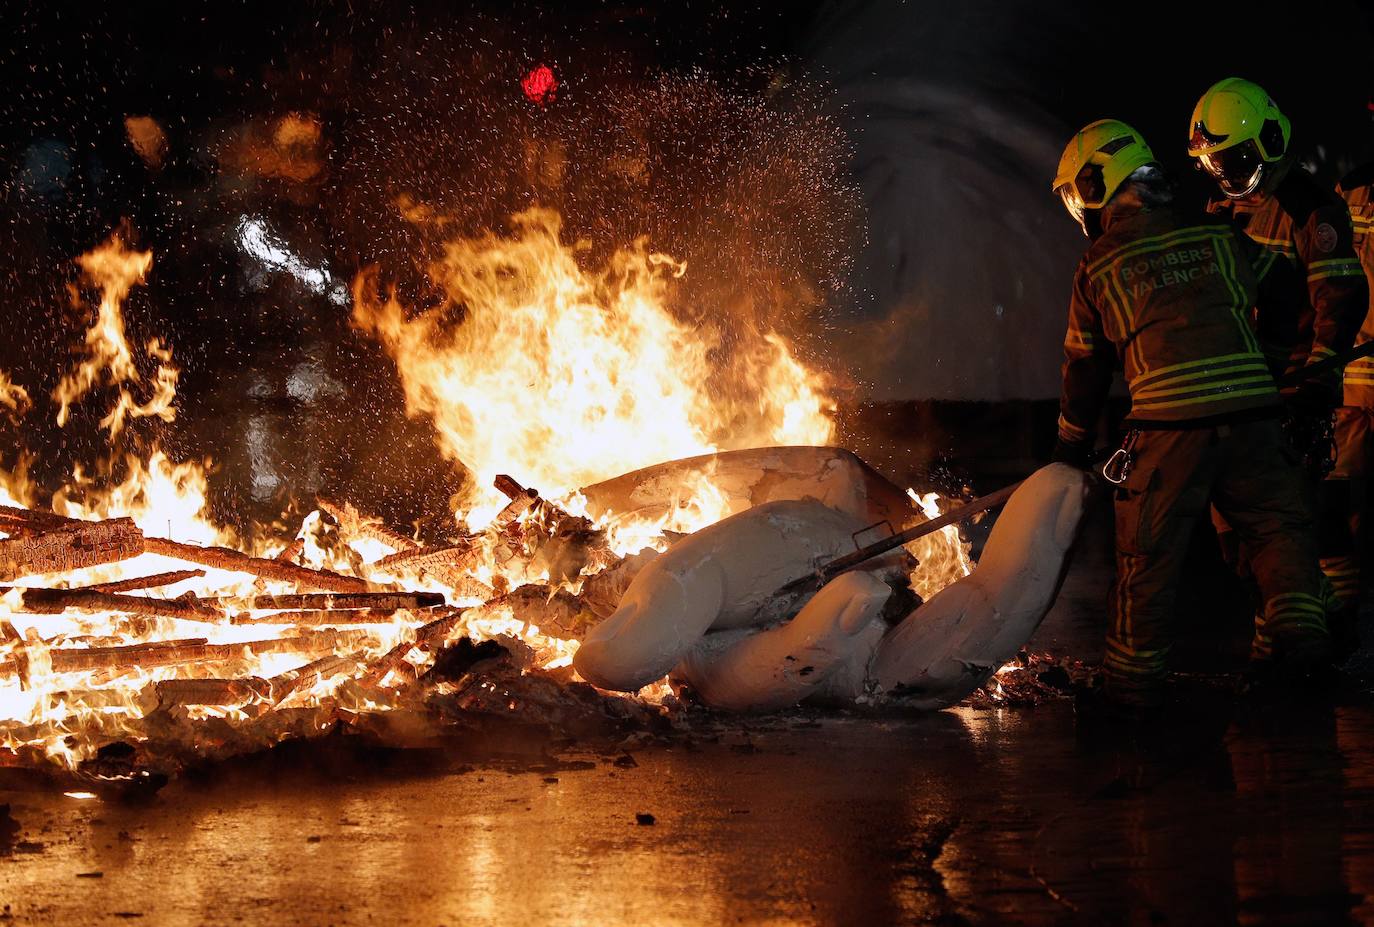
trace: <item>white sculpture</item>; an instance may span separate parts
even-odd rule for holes
[[[841,575],[823,588],[790,622],[765,630],[744,629],[707,634],[674,672],[690,683],[708,705],[738,711],[764,711],[785,708],[817,693],[833,694],[856,686],[861,692],[868,662],[887,629],[879,616],[893,589],[868,572],[854,572]]]
[[[852,548],[851,533],[861,528],[854,519],[812,501],[767,503],[729,518],[686,539],[652,562],[631,584],[615,614],[589,634],[574,662],[583,677],[604,688],[634,690],[672,671],[692,685],[709,705],[731,710],[768,710],[784,707],[811,696],[850,701],[862,695],[902,694],[921,707],[937,708],[956,703],[980,685],[1026,643],[1051,606],[1083,514],[1088,481],[1081,471],[1058,463],[1036,472],[1014,493],[993,528],[976,571],[941,591],[889,630],[879,616],[892,590],[879,574],[894,567],[890,560],[873,570],[843,574],[820,591],[792,620],[777,624],[800,603],[775,598],[776,588]]]
[[[603,688],[632,691],[667,675],[712,630],[767,626],[793,614],[801,601],[774,596],[780,586],[853,549],[853,534],[865,528],[861,520],[808,499],[775,501],[753,507],[688,536],[646,565],[629,585],[616,612],[586,635],[573,663],[583,678]]]

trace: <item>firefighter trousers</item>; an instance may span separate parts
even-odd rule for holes
[[[1117,576],[1110,600],[1110,621],[1104,665],[1109,693],[1119,700],[1147,704],[1159,700],[1174,633],[1174,616],[1178,582],[1197,520],[1208,516],[1210,501],[1231,525],[1259,586],[1263,600],[1262,625],[1278,657],[1309,661],[1328,647],[1313,515],[1301,472],[1288,449],[1278,421],[1266,420],[1205,428],[1142,431],[1134,448],[1134,464],[1116,497]]]

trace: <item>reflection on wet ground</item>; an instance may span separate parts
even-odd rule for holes
[[[270,777],[174,784],[150,807],[125,807],[31,793],[6,795],[23,830],[0,865],[6,911],[13,923],[97,924],[140,915],[143,923],[522,924],[856,923],[1361,923],[1374,913],[1374,712],[1367,707],[1236,706],[1230,698],[1204,697],[1150,734],[1086,730],[1067,702],[1023,710],[955,711],[917,718],[792,717],[733,730],[719,739],[637,751],[634,766],[605,757],[555,771],[473,769],[419,777]]]
[[[956,710],[923,716],[796,713],[724,724],[720,734],[700,732],[605,755],[565,755],[553,766],[529,753],[519,765],[428,769],[365,753],[336,768],[314,744],[283,762],[257,763],[171,784],[149,806],[131,807],[30,792],[0,792],[19,828],[10,835],[0,814],[0,922],[20,924],[366,924],[413,925],[504,924],[1351,924],[1374,922],[1374,709],[1367,693],[1313,700],[1236,698],[1222,681],[1185,677],[1164,720],[1134,730],[1079,716],[1067,700],[1024,709]],[[1099,542],[1081,550],[1058,603],[1032,647],[1096,659],[1111,547]],[[1206,602],[1198,593],[1181,664],[1208,668],[1244,652],[1244,620],[1211,636],[1199,633]]]

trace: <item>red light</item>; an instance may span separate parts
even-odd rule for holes
[[[555,99],[559,84],[554,72],[549,66],[541,64],[528,72],[521,80],[521,86],[526,97],[530,102],[542,106]]]

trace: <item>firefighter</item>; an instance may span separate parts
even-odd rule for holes
[[[1262,346],[1276,375],[1286,374],[1348,348],[1366,315],[1370,293],[1354,247],[1349,212],[1341,199],[1296,165],[1289,120],[1260,86],[1242,78],[1227,78],[1212,86],[1199,100],[1191,117],[1188,153],[1217,186],[1220,195],[1209,204],[1208,211],[1228,219],[1285,265],[1291,284],[1274,286],[1275,300],[1256,321]],[[1344,651],[1352,648],[1359,583],[1358,562],[1349,523],[1349,477],[1340,466],[1322,483],[1331,459],[1331,416],[1341,399],[1340,374],[1334,371],[1292,390],[1290,436],[1311,459],[1310,489],[1318,511],[1318,541],[1322,569],[1329,582],[1329,609]],[[1261,620],[1255,639],[1255,656],[1267,657],[1270,642]],[[1348,422],[1338,440],[1351,434],[1351,416],[1341,416]]]
[[[1077,133],[1063,153],[1053,188],[1092,241],[1074,277],[1065,347],[1057,460],[1085,466],[1116,364],[1122,364],[1132,401],[1126,442],[1107,468],[1116,488],[1117,575],[1110,600],[1110,621],[1104,665],[1107,697],[1115,703],[1145,708],[1161,702],[1178,581],[1194,525],[1213,501],[1231,522],[1249,558],[1264,599],[1264,615],[1279,664],[1302,673],[1323,664],[1329,651],[1311,516],[1293,455],[1286,449],[1280,425],[1282,402],[1248,317],[1274,261],[1222,219],[1180,209],[1144,138],[1123,122],[1102,119]]]
[[[1370,473],[1370,457],[1374,452],[1374,358],[1361,358],[1346,366],[1344,374],[1343,405],[1336,410],[1335,429],[1337,456],[1331,476],[1334,486],[1347,488],[1352,498],[1347,510],[1351,513],[1350,524],[1358,554],[1364,546],[1363,512],[1368,503],[1368,480]],[[1374,160],[1347,174],[1339,185],[1338,191],[1347,204],[1352,222],[1354,247],[1365,269],[1367,281],[1374,281],[1374,191]],[[1357,339],[1357,345],[1374,340],[1374,298]],[[1370,114],[1374,118],[1374,102],[1370,102]]]

